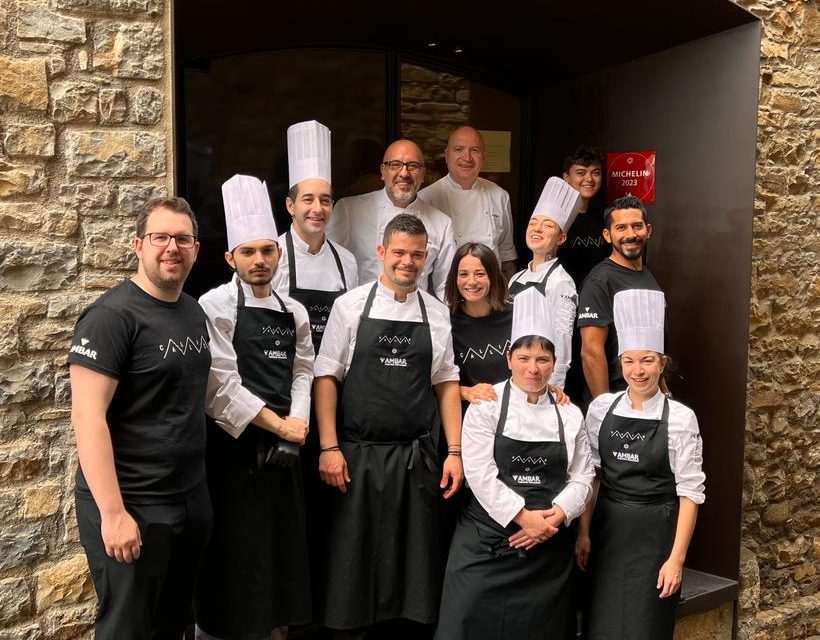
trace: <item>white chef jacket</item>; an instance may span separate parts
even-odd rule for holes
[[[327,241],[323,242],[319,251],[312,255],[308,250],[308,244],[301,239],[298,234],[291,229],[296,265],[296,285],[301,289],[324,291],[339,291],[343,287],[336,262]],[[284,232],[278,239],[281,255],[278,267],[271,284],[279,293],[289,294],[289,269],[287,245]],[[358,273],[356,260],[352,253],[339,244],[333,243],[338,254],[344,274],[347,291],[358,286]]]
[[[207,292],[199,299],[199,303],[205,312],[210,339],[212,361],[206,393],[206,412],[227,432],[234,437],[238,437],[266,403],[242,385],[237,366],[236,354],[232,344],[236,319],[237,293],[236,283],[238,279],[235,274],[231,281]],[[296,350],[293,365],[293,380],[291,388],[291,410],[289,415],[308,420],[310,412],[310,394],[313,378],[313,350],[310,325],[307,312],[303,305],[277,291],[285,304],[286,309],[294,315],[296,335]],[[281,310],[279,303],[273,296],[258,298],[254,296],[251,286],[242,282],[246,306]]]
[[[443,300],[446,280],[456,249],[450,218],[418,197],[405,208],[395,207],[383,189],[366,194],[340,199],[335,205],[326,233],[331,240],[344,246],[352,252],[358,264],[359,282],[364,283],[376,281],[383,271],[382,263],[377,259],[376,247],[382,243],[385,226],[397,215],[403,213],[415,215],[424,223],[428,236],[428,254],[423,271],[418,281],[426,290]]]
[[[491,181],[478,177],[470,189],[465,189],[454,180],[449,174],[418,192],[420,197],[449,216],[452,221],[456,248],[467,242],[480,242],[491,248],[500,262],[517,260],[517,254],[514,244],[510,198],[508,192]]]
[[[702,444],[697,419],[693,411],[679,402],[669,399],[668,448],[670,466],[675,476],[677,491],[677,495],[687,497],[697,504],[702,504],[705,500],[705,475],[702,470]],[[587,411],[586,425],[593,463],[596,468],[600,468],[601,464],[598,440],[601,424],[608,409],[618,394],[607,393],[597,396],[591,403]],[[612,412],[619,416],[658,420],[662,415],[664,395],[658,390],[655,396],[648,401],[644,401],[642,410],[634,409],[626,393],[620,391],[623,395]]]
[[[495,434],[505,385],[505,381],[493,385],[498,398],[494,401],[483,401],[479,404],[470,404],[464,417],[462,429],[462,458],[466,480],[475,497],[491,517],[502,526],[507,526],[525,505],[525,499],[497,477],[499,472],[494,457]],[[574,404],[557,406],[563,421],[568,464],[566,486],[553,500],[552,504],[560,506],[565,513],[567,525],[582,513],[591,490],[594,473],[582,412]],[[508,412],[503,435],[513,439],[525,441],[559,441],[559,431],[556,412],[546,393],[540,396],[537,404],[529,404],[526,393],[511,382]]]
[[[578,299],[576,287],[572,278],[560,264],[550,276],[546,284],[545,295],[552,310],[553,318],[553,332],[555,339],[554,345],[556,350],[554,371],[550,379],[551,384],[563,388],[572,357],[572,335],[575,321]],[[538,265],[533,272],[531,261],[526,269],[515,274],[509,281],[510,286],[515,280],[524,284],[529,282],[542,280],[546,273],[558,259],[554,258]]]
[[[376,294],[369,314],[370,318],[420,322],[422,318],[417,296],[422,295],[428,318],[433,348],[431,368],[431,384],[435,385],[442,382],[459,379],[459,371],[454,361],[449,310],[440,302],[426,292],[417,290],[408,294],[404,302],[395,301],[393,292],[378,281]],[[346,376],[353,358],[357,331],[366,300],[373,285],[372,281],[349,291],[336,299],[327,323],[319,353],[314,364],[315,376],[333,376],[341,382]],[[397,398],[397,408],[401,402]]]

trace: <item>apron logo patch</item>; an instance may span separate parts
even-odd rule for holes
[[[187,336],[184,340],[176,341],[169,338],[166,345],[159,345],[159,350],[163,352],[163,359],[167,358],[169,353],[179,354],[185,356],[191,351],[195,351],[200,354],[203,350],[208,351],[208,344],[207,340],[203,335],[196,339]]]
[[[261,332],[263,335],[267,334],[271,335],[288,336],[292,336],[296,334],[293,329],[278,327],[273,327],[269,325],[263,325],[261,328]]]
[[[407,367],[407,361],[405,358],[397,357],[379,357],[380,360],[383,366],[392,367]]]
[[[280,360],[287,359],[287,352],[282,350],[271,350],[265,349],[263,351],[266,357],[270,359],[276,359]]]
[[[639,439],[643,442],[645,439],[645,435],[640,433],[636,434],[633,434],[627,431],[623,432],[616,430],[610,430],[610,437],[616,437],[622,440],[627,440],[634,441]]]
[[[540,475],[530,474],[512,474],[513,480],[519,484],[540,485],[542,481]]]
[[[325,325],[323,324],[312,323],[311,326],[313,332],[316,333],[323,333],[325,329]]]
[[[327,305],[311,305],[308,307],[308,311],[318,312],[323,313],[330,313],[331,307]]]
[[[405,344],[409,345],[412,344],[411,337],[407,336],[401,337],[397,336],[379,335],[378,338],[378,343],[399,344]]]
[[[547,458],[542,457],[540,456],[536,457],[528,456],[524,457],[520,455],[513,455],[511,459],[513,463],[514,462],[518,462],[526,464],[547,464]]]
[[[585,307],[584,312],[580,313],[578,316],[579,319],[598,319],[598,312],[590,312],[590,307]]]
[[[618,460],[627,462],[636,463],[640,462],[639,454],[635,453],[622,452],[618,451],[612,451],[613,456]]]

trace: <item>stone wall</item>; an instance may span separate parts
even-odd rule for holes
[[[467,79],[450,73],[437,71],[424,67],[408,64],[401,64],[401,127],[400,136],[414,140],[423,150],[427,166],[425,184],[431,183],[446,174],[446,166],[444,162],[444,149],[451,132],[457,125],[470,123],[470,84]]]
[[[820,16],[817,3],[798,0],[744,0],[739,3],[762,19],[761,73],[754,231],[742,541],[742,588],[739,606],[739,637],[745,640],[789,640],[820,635],[820,486],[818,475],[820,461],[820,333],[820,189]]]
[[[133,231],[132,211],[138,203],[169,188],[170,126],[169,23],[161,0],[1,0],[0,5],[0,640],[26,640],[91,637],[90,626],[96,601],[77,533],[71,490],[76,459],[69,417],[69,396],[65,356],[73,325],[81,308],[134,267],[128,244]]]

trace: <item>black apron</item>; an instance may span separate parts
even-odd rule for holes
[[[324,486],[318,474],[320,447],[317,423],[315,419],[313,402],[311,402],[310,428],[304,445],[301,449],[302,470],[307,528],[307,543],[310,562],[311,582],[319,585],[321,578],[324,535],[323,529],[326,525],[324,494]],[[302,304],[307,310],[310,324],[314,353],[318,355],[319,350],[329,314],[336,299],[348,290],[342,265],[337,251],[328,238],[324,239],[334,259],[342,284],[342,289],[330,291],[300,288],[297,283],[296,260],[291,229],[285,235],[288,265],[289,296]],[[315,603],[319,605],[317,592]]]
[[[656,588],[658,572],[671,551],[675,537],[679,500],[676,494],[676,483],[668,457],[668,426],[669,404],[666,398],[660,420],[616,416],[613,410],[624,394],[618,394],[603,419],[599,434],[599,450],[601,458],[601,485],[591,525],[591,549],[588,570],[588,604],[584,621],[587,640],[672,640],[680,591],[668,598],[660,599]]]
[[[513,523],[504,527],[491,518],[474,496],[459,521],[450,551],[445,578],[439,624],[436,633],[437,640],[571,640],[575,638],[575,603],[572,576],[574,540],[567,527],[562,524],[555,536],[527,551],[510,548],[508,538],[521,528]],[[504,387],[495,438],[494,459],[499,470],[498,478],[524,498],[526,509],[548,509],[556,495],[567,485],[568,459],[562,418],[551,395],[549,397],[558,418],[559,441],[519,441],[503,435],[509,405],[510,381]]]
[[[547,281],[552,273],[556,270],[560,263],[557,259],[547,271],[543,278],[539,281],[531,281],[524,283],[520,282],[521,275],[519,274],[509,285],[509,293],[512,298],[528,288],[535,288],[543,295],[545,295]]]
[[[336,249],[328,239],[324,239],[334,258],[342,284],[342,289],[334,291],[327,291],[301,288],[297,287],[296,264],[292,235],[290,229],[285,235],[289,273],[289,296],[301,303],[307,309],[310,322],[314,351],[318,354],[321,341],[331,309],[336,298],[347,291],[346,282],[340,258]]]
[[[338,438],[351,478],[346,495],[333,488],[329,508],[325,624],[333,629],[350,629],[369,626],[377,622],[401,618],[427,624],[435,622],[439,601],[443,550],[440,543],[441,510],[440,467],[430,433],[438,419],[436,397],[431,386],[432,340],[422,293],[416,294],[423,321],[416,322],[369,318],[369,313],[378,287],[376,282],[370,291],[360,319],[352,362],[341,390]]]
[[[247,640],[268,637],[273,628],[309,622],[312,618],[307,553],[305,546],[305,520],[300,466],[283,467],[266,464],[267,455],[278,439],[275,435],[250,423],[236,440],[211,421],[208,430],[206,468],[215,516],[212,537],[200,572],[196,601],[197,624],[207,633],[216,637]],[[233,343],[242,384],[280,415],[288,415],[290,408],[293,363],[296,349],[295,319],[274,290],[271,295],[279,302],[281,310],[245,306],[245,295],[238,282],[238,296]]]

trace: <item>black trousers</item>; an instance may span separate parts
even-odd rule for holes
[[[120,562],[106,555],[101,533],[101,518],[96,503],[89,496],[75,495],[80,539],[85,551],[98,599],[95,632],[95,640],[180,640],[187,625],[193,620],[192,601],[199,566],[210,534],[212,514],[207,485],[203,485],[184,501],[161,504],[127,504],[126,508],[138,524],[142,540],[141,556],[132,563]]]

